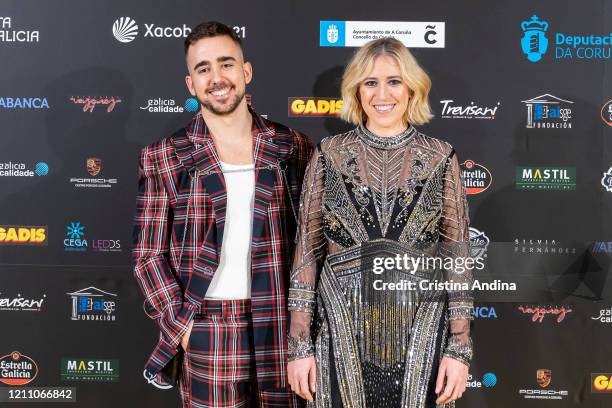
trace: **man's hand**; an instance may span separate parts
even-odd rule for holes
[[[288,378],[292,391],[302,398],[313,402],[313,394],[315,393],[316,383],[316,363],[314,357],[309,357],[293,361],[288,363]]]
[[[184,351],[186,351],[188,346],[191,333],[193,326],[193,319],[189,324],[188,329],[185,333],[181,341],[181,345]]]
[[[468,366],[454,359],[447,357],[443,357],[439,369],[436,384],[435,392],[438,396],[436,403],[439,404],[445,404],[458,399],[461,398],[465,390],[468,376]]]

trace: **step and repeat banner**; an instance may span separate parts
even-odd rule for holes
[[[143,313],[142,300],[131,271],[131,228],[135,205],[139,149],[185,125],[200,107],[186,90],[183,39],[199,21],[218,20],[232,27],[244,41],[245,55],[254,66],[254,80],[247,90],[252,106],[263,115],[306,133],[314,141],[351,128],[336,117],[342,106],[338,88],[344,66],[357,47],[380,36],[396,36],[408,46],[432,78],[431,106],[436,118],[420,131],[453,144],[459,155],[470,208],[472,253],[485,259],[481,277],[490,287],[476,290],[473,332],[475,355],[461,407],[612,407],[612,289],[609,276],[612,242],[612,2],[604,0],[578,1],[372,1],[356,0],[294,2],[110,1],[88,2],[2,0],[0,8],[0,406],[13,406],[8,398],[24,400],[46,396],[62,403],[33,402],[31,406],[120,407],[178,407],[178,390],[155,390],[142,376],[144,362],[157,339],[157,327]]]

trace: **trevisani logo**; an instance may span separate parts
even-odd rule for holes
[[[112,26],[112,32],[117,41],[124,43],[129,43],[135,40],[140,32],[140,28],[137,22],[131,17],[124,16],[116,19]],[[153,23],[144,23],[144,37],[157,38],[185,38],[191,32],[191,28],[186,25],[172,27],[170,26],[159,26]],[[234,26],[233,29],[240,38],[245,38],[246,34],[246,26]]]
[[[485,106],[480,106],[471,101],[469,105],[465,106],[457,104],[451,99],[445,99],[440,101],[442,108],[441,118],[446,119],[479,119],[494,120],[496,117],[497,111],[501,103],[497,102],[495,106],[491,107]]]
[[[545,94],[534,98],[521,101],[526,104],[527,112],[527,119],[526,128],[535,128],[539,129],[544,128],[567,129],[572,128],[572,110],[568,105],[574,102],[565,100],[549,94]]]
[[[0,17],[0,42],[7,43],[15,42],[19,43],[30,42],[39,42],[40,31],[36,30],[16,30],[13,26],[12,17]]]
[[[372,40],[387,37],[394,37],[408,47],[419,48],[445,48],[445,22],[398,22],[376,21],[320,21],[320,46],[333,47],[359,47]]]
[[[589,34],[584,34],[578,35],[558,32],[554,34],[555,48],[555,59],[560,60],[566,59],[609,60],[612,54],[612,33],[603,35]],[[539,62],[547,52],[549,41],[547,34],[549,23],[539,19],[537,15],[533,15],[530,19],[522,22],[521,27],[523,34],[521,41],[522,51],[530,62]]]
[[[4,225],[0,225],[0,245],[34,245],[38,246],[43,245],[47,245],[47,226],[24,226]]]
[[[34,175],[41,176],[46,176],[49,171],[49,167],[47,163],[43,162],[39,162],[34,165],[34,170],[29,169],[29,166],[24,163],[17,162],[13,162],[9,161],[9,162],[0,163],[0,177],[33,177]]]
[[[42,298],[27,298],[18,293],[16,297],[5,297],[1,296],[3,292],[0,292],[0,311],[24,311],[41,312],[43,303],[46,297],[46,294],[43,294]]]
[[[61,381],[78,381],[101,382],[115,382],[119,381],[119,360],[114,359],[108,360],[83,358],[77,359],[61,358]]]
[[[14,351],[7,355],[0,357],[0,382],[10,386],[18,386],[25,385],[33,381],[36,377],[38,373],[38,369],[37,365],[33,359],[27,356],[22,354],[18,351]]]
[[[343,100],[336,98],[314,97],[290,97],[288,100],[289,109],[288,113],[288,117],[310,116],[312,117],[317,116],[338,116],[343,106]]]
[[[49,105],[48,100],[44,97],[12,97],[0,96],[0,109],[49,109]]]
[[[71,320],[76,321],[116,321],[115,311],[117,307],[117,303],[115,299],[118,295],[104,291],[95,287],[89,287],[71,293],[67,293],[71,299]]]
[[[530,167],[516,166],[516,188],[522,190],[563,190],[561,191],[575,190],[576,186],[576,169],[573,167]]]

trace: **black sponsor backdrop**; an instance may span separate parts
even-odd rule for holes
[[[189,121],[191,113],[151,113],[142,109],[150,98],[172,99],[181,107],[186,99],[182,38],[144,38],[145,24],[166,27],[192,26],[203,20],[214,19],[244,28],[246,56],[254,65],[254,80],[248,90],[257,111],[307,133],[314,141],[350,128],[336,118],[287,118],[287,98],[295,96],[338,97],[341,72],[353,48],[319,47],[319,20],[394,21],[445,21],[446,48],[412,50],[434,80],[430,101],[437,118],[421,130],[454,145],[462,160],[471,159],[489,168],[494,180],[488,191],[469,197],[471,223],[491,240],[488,253],[489,268],[505,276],[537,276],[536,295],[522,303],[496,303],[491,295],[481,305],[495,307],[496,317],[475,320],[474,333],[476,355],[470,371],[476,382],[487,372],[497,375],[496,387],[468,389],[459,407],[574,406],[604,407],[612,404],[612,395],[590,393],[590,372],[612,372],[612,356],[609,345],[612,326],[592,319],[611,306],[608,255],[589,252],[590,241],[612,241],[611,221],[612,197],[600,184],[601,176],[612,165],[611,130],[600,119],[601,106],[612,97],[610,61],[554,59],[554,33],[607,34],[612,30],[612,5],[605,1],[528,1],[411,2],[381,1],[291,2],[278,1],[174,2],[25,2],[4,0],[0,14],[11,18],[11,27],[2,30],[39,30],[39,42],[0,42],[0,98],[46,97],[50,109],[0,109],[0,162],[48,163],[50,170],[46,177],[1,177],[1,225],[48,226],[47,246],[0,246],[0,298],[45,298],[41,312],[1,311],[0,356],[17,350],[37,361],[39,372],[31,386],[77,386],[77,406],[177,406],[177,390],[161,391],[150,387],[142,377],[142,366],[157,337],[156,326],[144,316],[130,265],[130,242],[137,172],[137,152],[142,146],[166,136]],[[577,168],[577,188],[570,192],[519,191],[515,187],[515,166],[564,166]],[[547,93],[572,102],[572,129],[527,129],[524,100]],[[116,383],[61,382],[60,358],[120,359],[120,381]],[[71,292],[92,286],[116,295],[115,322],[71,321]],[[520,23],[534,14],[549,22],[549,49],[541,62],[529,63],[520,50]],[[440,119],[442,99],[453,99],[455,105],[499,106],[495,120]],[[536,369],[552,369],[551,389],[569,391],[562,401],[529,401],[519,396],[519,389],[537,390]],[[555,239],[551,246],[577,248],[573,255],[516,255],[514,239]],[[69,178],[88,177],[85,161],[92,156],[102,160],[101,177],[118,179],[113,188],[76,188]],[[572,309],[561,323],[548,314],[540,324],[518,310],[518,305],[565,306]],[[111,27],[117,18],[128,15],[140,25],[137,39],[124,45],[113,37]],[[80,223],[91,248],[82,253],[65,251],[64,241],[69,223]],[[75,96],[121,98],[111,113],[101,105],[86,113],[69,99]],[[94,252],[90,242],[99,239],[119,241],[122,252]]]

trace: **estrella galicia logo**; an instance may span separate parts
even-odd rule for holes
[[[523,36],[521,39],[521,44],[523,52],[527,57],[528,60],[532,62],[539,62],[546,51],[548,47],[548,39],[545,34],[548,28],[548,22],[539,20],[537,16],[533,15],[530,20],[526,20],[521,23],[521,27],[523,31]]]
[[[87,240],[84,238],[85,234],[85,226],[83,226],[78,222],[71,222],[67,227],[66,237],[64,240],[64,247],[65,251],[78,252],[84,252],[87,250],[88,246]]]
[[[345,45],[346,21],[320,21],[320,46],[337,47],[344,47]]]
[[[94,287],[88,287],[77,291],[66,294],[71,297],[71,320],[76,321],[116,321],[115,313],[117,309],[116,294],[110,293]]]

